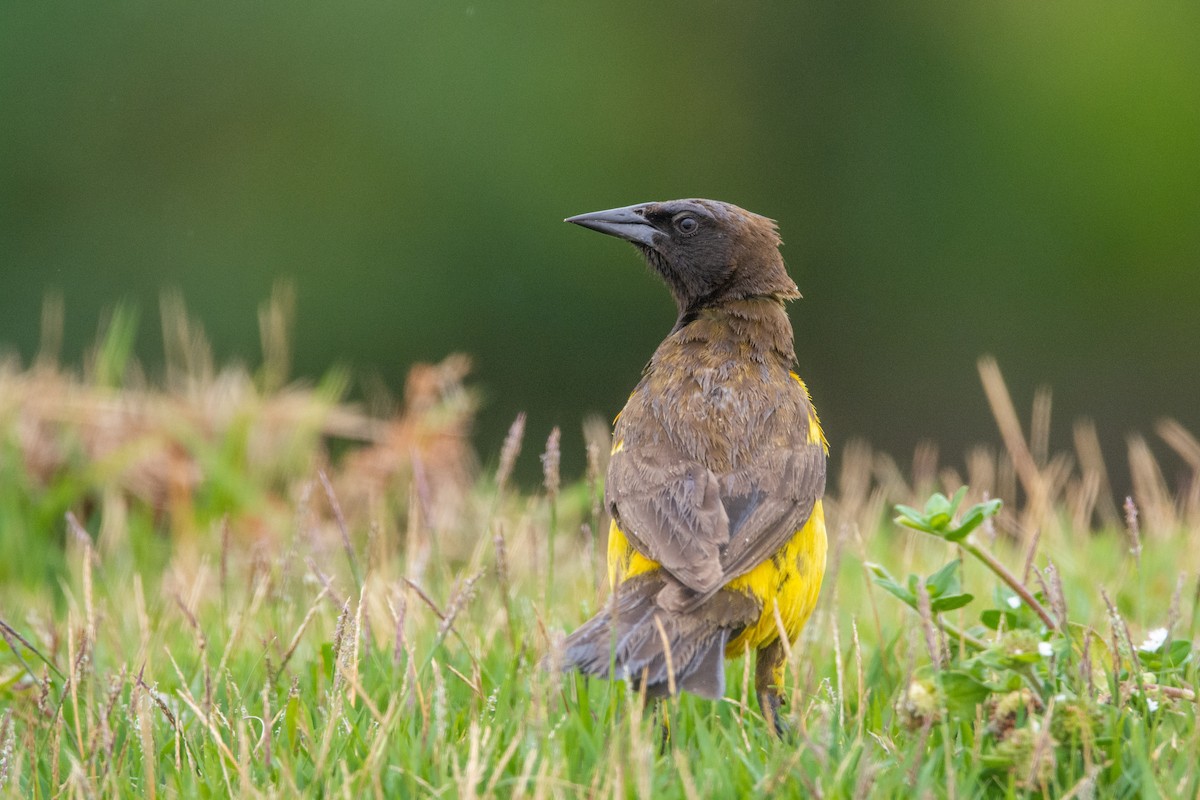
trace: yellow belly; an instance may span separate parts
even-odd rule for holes
[[[762,602],[762,612],[758,620],[742,631],[726,648],[727,657],[735,657],[743,653],[747,645],[753,649],[760,648],[778,638],[779,628],[775,618],[775,607],[779,608],[779,616],[789,641],[794,641],[813,610],[820,590],[826,563],[827,538],[822,503],[818,500],[808,521],[777,553],[750,571],[730,581],[726,586],[754,597]],[[608,549],[608,569],[610,584],[614,586],[621,581],[660,568],[658,564],[635,550],[614,522],[610,527]]]

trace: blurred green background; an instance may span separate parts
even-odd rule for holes
[[[982,352],[996,355],[1023,414],[1040,383],[1054,387],[1055,445],[1066,446],[1075,416],[1096,418],[1111,463],[1124,465],[1124,436],[1169,414],[1200,431],[1200,6],[1190,1],[1150,5],[1071,0],[1053,3],[650,3],[613,0],[594,4],[397,2],[301,3],[5,3],[0,9],[0,343],[29,359],[36,347],[42,297],[57,288],[67,303],[66,357],[78,363],[104,309],[126,299],[142,308],[141,356],[150,365],[161,358],[156,306],[162,288],[179,288],[223,357],[258,361],[256,309],[278,277],[291,277],[299,291],[296,372],[314,377],[338,363],[399,390],[408,364],[462,350],[474,356],[486,400],[477,439],[488,461],[517,411],[530,412],[527,450],[537,450],[553,423],[564,427],[564,466],[577,473],[583,461],[579,422],[590,411],[612,418],[675,315],[668,297],[627,245],[560,223],[566,215],[647,200],[691,196],[722,198],[779,220],[789,266],[806,298],[794,306],[799,358],[835,448],[857,435],[905,460],[919,439],[933,439],[952,462],[975,441],[998,441],[973,365]]]

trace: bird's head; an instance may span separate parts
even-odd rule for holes
[[[701,199],[686,199],[663,202],[651,202],[574,216],[564,220],[632,242],[642,253],[650,266],[661,275],[671,290],[682,314],[725,300],[762,296],[790,300],[800,296],[795,284],[788,275],[778,249],[781,243],[775,223],[769,219],[724,202]]]

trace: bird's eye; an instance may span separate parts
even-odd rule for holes
[[[674,220],[674,224],[677,230],[681,233],[687,235],[694,233],[699,228],[699,223],[693,216],[683,215]]]

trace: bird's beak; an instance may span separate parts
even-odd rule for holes
[[[642,212],[649,204],[640,204],[630,206],[583,214],[566,218],[565,222],[574,223],[593,230],[610,235],[641,245],[649,247],[653,246],[657,229],[646,220]]]

